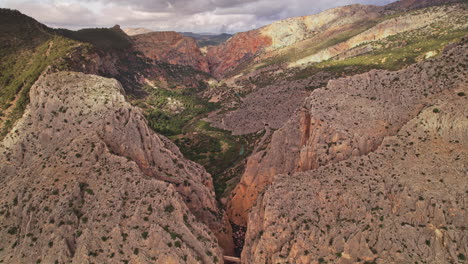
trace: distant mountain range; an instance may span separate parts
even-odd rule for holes
[[[123,30],[119,27],[72,30],[50,28],[16,10],[0,9],[0,263],[183,263],[222,264],[224,259],[250,264],[288,263],[309,264],[466,263],[468,238],[466,201],[468,181],[466,176],[468,160],[468,3],[464,0],[402,0],[385,6],[353,5],[334,8],[314,15],[285,19],[257,29],[232,35],[167,31],[157,32],[142,28]]]
[[[182,32],[178,32],[181,34],[185,36],[194,38],[197,42],[199,46],[199,47],[214,46],[221,44],[228,40],[228,39],[234,35],[230,34],[224,33],[219,34],[215,33],[202,33]],[[144,28],[124,28],[123,30],[127,35],[131,36],[149,33],[154,32],[152,30]]]

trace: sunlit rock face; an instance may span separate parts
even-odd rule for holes
[[[116,261],[172,263],[203,262],[213,263],[222,258],[222,251],[218,244],[226,246],[226,253],[230,250],[232,243],[229,226],[225,224],[223,214],[217,208],[210,175],[199,165],[184,159],[175,145],[165,138],[152,132],[147,126],[141,111],[126,102],[120,85],[116,80],[78,73],[63,72],[42,76],[30,91],[31,102],[23,117],[1,143],[0,173],[2,184],[1,200],[2,206],[0,237],[2,250],[0,256],[5,263],[30,263],[40,260],[45,263],[64,262],[81,263],[85,260],[92,262],[111,262]]]
[[[141,34],[133,36],[132,38],[135,43],[135,48],[143,53],[147,57],[156,60],[166,62],[172,64],[176,64],[190,66],[195,69],[205,72],[209,72],[209,69],[207,60],[202,54],[194,38],[182,36],[184,35],[174,32],[150,32],[152,33]]]
[[[466,50],[466,44],[462,44],[446,52],[442,57],[425,61],[396,72],[374,70],[367,73],[332,81],[324,88],[315,90],[306,100],[302,109],[298,110],[284,126],[273,134],[271,142],[267,148],[251,156],[248,161],[246,169],[239,184],[233,192],[233,197],[228,209],[229,216],[237,224],[246,226],[248,214],[258,195],[271,182],[275,174],[285,174],[316,169],[327,164],[339,162],[354,156],[362,156],[377,149],[386,136],[395,135],[403,125],[413,118],[443,91],[456,89],[466,83],[466,56],[463,55]]]

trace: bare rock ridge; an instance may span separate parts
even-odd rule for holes
[[[264,36],[256,30],[236,34],[225,43],[219,46],[211,47],[208,50],[207,56],[210,67],[210,71],[214,76],[219,77],[223,76],[226,73],[235,69],[238,65],[251,59],[260,51],[264,48],[272,44],[272,40],[268,36]]]
[[[386,9],[393,10],[402,11],[406,11],[414,9],[423,8],[428,6],[432,6],[445,4],[461,2],[463,2],[459,0],[400,0],[390,4],[386,6]]]
[[[365,51],[351,50],[370,41],[374,41],[404,32],[428,26],[436,21],[444,21],[451,15],[442,10],[429,14],[425,13],[418,16],[409,15],[405,17],[391,18],[392,15],[432,6],[461,2],[460,0],[447,1],[435,0],[420,1],[404,0],[384,6],[362,5],[352,5],[334,8],[314,15],[291,18],[275,22],[261,28],[236,34],[220,45],[211,46],[201,49],[197,44],[196,40],[175,32],[148,32],[136,30],[145,34],[134,34],[132,30],[127,30],[136,44],[136,48],[150,58],[173,64],[187,65],[201,71],[209,73],[218,78],[235,75],[245,70],[252,70],[258,67],[267,65],[273,61],[283,62],[295,67],[314,62],[320,62],[338,56],[352,56],[357,52]],[[389,17],[388,21],[380,18]]]
[[[183,36],[182,34],[174,32],[153,32],[149,33],[132,36],[136,49],[142,52],[145,56],[154,60],[158,60],[172,64],[177,64],[190,66],[198,70],[205,72],[209,72],[208,61],[202,54],[196,42],[193,38]]]
[[[366,155],[352,157],[345,161],[329,164],[318,169],[291,175],[283,174],[275,176],[273,183],[261,194],[249,216],[246,242],[242,255],[243,263],[335,263],[339,264],[360,263],[466,263],[468,236],[466,225],[467,213],[466,206],[468,141],[467,97],[458,94],[468,92],[466,85],[456,89],[444,90],[419,113],[405,124],[396,135],[386,137],[375,151]]]
[[[78,73],[62,72],[42,76],[30,91],[31,102],[23,117],[0,144],[0,180],[2,184],[0,195],[0,217],[2,224],[0,228],[0,258],[5,263],[30,263],[40,261],[44,263],[122,262],[191,263],[216,263],[222,259],[222,250],[217,243],[224,244],[228,253],[232,246],[230,226],[224,224],[224,214],[217,207],[210,175],[199,165],[184,159],[177,148],[167,139],[154,133],[148,128],[140,110],[131,106],[125,101],[120,84],[115,80]]]
[[[271,142],[266,149],[252,155],[248,160],[246,168],[240,182],[233,192],[233,196],[228,209],[230,220],[239,225],[246,225],[248,213],[260,192],[272,182],[274,175],[312,170],[328,164],[342,161],[354,156],[361,156],[377,149],[381,144],[384,137],[394,135],[410,120],[414,118],[427,104],[443,91],[466,85],[467,72],[466,39],[463,43],[445,52],[441,57],[425,61],[396,72],[377,70],[354,76],[330,81],[326,87],[315,90],[306,100],[302,109],[297,111],[287,123],[273,134]]]
[[[128,35],[131,36],[142,34],[150,33],[153,31],[145,28],[126,28],[122,30]]]

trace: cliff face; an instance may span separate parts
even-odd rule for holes
[[[170,263],[200,262],[213,263],[222,258],[222,251],[218,246],[218,242],[225,247],[228,254],[232,248],[232,240],[229,225],[225,224],[224,214],[217,208],[210,175],[199,165],[184,159],[175,145],[165,138],[156,134],[149,129],[140,111],[125,102],[120,84],[114,80],[84,74],[64,72],[43,76],[32,88],[30,94],[31,102],[23,117],[0,144],[1,159],[0,172],[2,184],[0,199],[2,206],[0,235],[3,249],[0,253],[0,259],[6,262],[41,262],[50,263],[54,261],[80,263],[87,260],[100,263],[116,261]]]
[[[210,66],[210,71],[214,76],[219,77],[234,69],[242,63],[246,63],[266,47],[270,46],[273,42],[269,36],[265,36],[256,30],[246,32],[239,33],[230,38],[227,42],[219,46],[209,47],[207,54]]]
[[[393,136],[386,137],[375,152],[324,166],[308,172],[277,175],[272,183],[258,199],[249,216],[248,230],[242,258],[245,263],[397,263],[465,263],[467,254],[466,205],[466,189],[468,185],[466,174],[468,147],[467,97],[459,94],[468,92],[466,86],[444,91],[435,99],[430,101],[422,111],[409,121]]]
[[[390,4],[385,7],[389,10],[406,11],[419,8],[423,8],[429,6],[441,5],[446,4],[452,3],[463,2],[462,0],[401,0]]]
[[[422,62],[396,72],[374,70],[361,75],[330,81],[326,87],[315,91],[307,98],[303,108],[295,113],[293,117],[280,129],[273,134],[271,143],[265,150],[254,154],[249,158],[246,169],[239,184],[234,191],[228,210],[231,219],[238,225],[246,225],[247,215],[258,195],[272,180],[274,175],[312,170],[330,163],[336,163],[354,156],[365,155],[379,147],[384,137],[394,135],[427,104],[428,100],[442,91],[456,88],[466,83],[466,58],[463,54],[466,50],[466,44],[461,44],[439,58]]]
[[[156,60],[166,62],[172,64],[179,64],[193,67],[195,69],[205,72],[209,72],[208,62],[201,52],[196,42],[193,38],[182,36],[184,35],[174,32],[151,32],[153,33],[142,34],[134,36],[132,38],[135,44],[135,48],[143,53],[147,57]]]
[[[318,14],[309,16],[297,17],[292,18],[275,22],[260,29],[259,30],[263,35],[270,36],[272,40],[272,45],[268,47],[267,51],[272,51],[290,46],[319,34],[326,32],[332,32],[338,29],[342,29],[347,26],[356,24],[365,21],[375,19],[381,10],[382,7],[358,5],[351,5],[349,6],[339,7],[327,10]]]
[[[142,34],[150,33],[153,31],[145,28],[126,28],[122,30],[128,35],[131,36]]]
[[[324,61],[342,54],[341,59],[355,56],[351,51],[352,49],[370,42],[382,40],[388,37],[418,29],[428,27],[433,24],[454,23],[451,19],[459,15],[459,6],[450,6],[452,7],[438,8],[432,8],[424,11],[406,14],[398,17],[389,19],[377,24],[369,29],[347,40],[332,46],[325,48],[314,54],[298,60],[291,64],[290,66],[296,66],[311,63]],[[346,52],[351,52],[347,57]]]
[[[211,71],[214,76],[219,77],[229,73],[241,65],[247,66],[277,54],[281,49],[290,48],[296,44],[319,34],[323,34],[328,35],[340,28],[360,23],[364,21],[371,20],[378,16],[378,12],[381,8],[373,6],[352,5],[329,10],[316,15],[292,18],[276,22],[259,29],[236,34],[224,44],[219,46],[209,48],[207,54],[210,64]]]

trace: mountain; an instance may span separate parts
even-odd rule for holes
[[[283,126],[272,134],[270,144],[263,150],[251,156],[241,180],[234,191],[229,212],[233,221],[240,225],[246,225],[247,213],[264,187],[271,183],[275,175],[313,170],[328,164],[342,161],[354,156],[362,156],[374,151],[382,142],[385,137],[394,136],[401,128],[405,124],[428,105],[436,104],[428,98],[438,98],[438,94],[447,89],[461,88],[466,81],[463,66],[467,60],[461,55],[466,45],[462,45],[455,50],[429,62],[425,61],[396,72],[374,70],[360,75],[330,81],[326,87],[314,91]],[[343,115],[344,110],[347,114]]]
[[[195,39],[201,48],[209,46],[216,46],[221,44],[227,41],[233,35],[225,33],[220,34],[208,33],[200,33],[200,34],[189,32],[181,32],[184,36],[191,37]]]
[[[115,80],[79,73],[62,72],[43,75],[30,90],[31,102],[24,115],[15,125],[14,130],[22,133],[11,132],[2,142],[0,150],[3,154],[1,158],[2,192],[1,199],[3,206],[1,236],[2,246],[1,259],[19,263],[43,262],[47,263],[60,262],[72,263],[93,262],[150,262],[167,263],[184,259],[193,262],[217,263],[222,256],[215,234],[229,242],[229,233],[224,234],[217,218],[223,216],[219,214],[214,197],[211,176],[199,165],[184,159],[176,147],[167,139],[152,132],[148,127],[140,110],[129,105],[125,100],[121,85]],[[212,226],[212,232],[206,226]]]
[[[0,262],[10,263],[227,263],[231,260],[256,263],[465,263],[467,254],[466,207],[467,121],[467,5],[464,1],[404,0],[384,6],[352,5],[331,9],[318,14],[278,21],[264,27],[230,36],[171,32],[143,32],[135,35],[118,27],[71,30],[50,28],[14,10],[0,9],[0,182]]]
[[[149,33],[153,32],[152,30],[144,28],[126,28],[122,30],[127,34],[127,35],[132,36],[136,35]]]
[[[176,64],[190,66],[195,69],[205,72],[209,72],[209,68],[207,60],[202,54],[195,40],[194,39],[175,32],[153,32],[151,33],[142,34],[131,37],[135,44],[136,49],[142,52],[147,57],[159,61],[163,61],[172,64]]]

